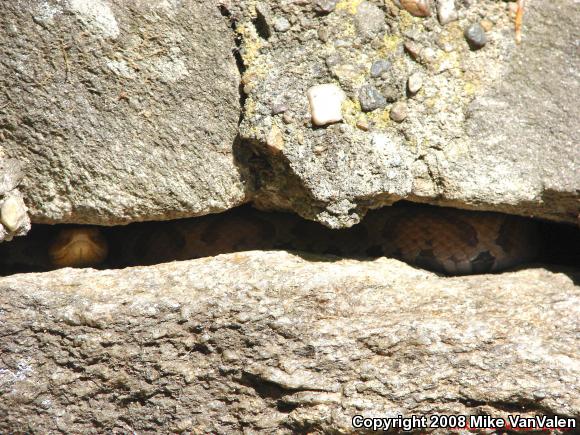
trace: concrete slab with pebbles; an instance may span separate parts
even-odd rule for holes
[[[287,17],[293,29],[265,40],[255,26],[253,2],[228,2],[242,41],[240,53],[245,64],[243,77],[246,98],[240,136],[251,144],[251,159],[247,160],[259,189],[253,198],[259,207],[290,209],[333,228],[354,225],[367,210],[401,199],[535,216],[559,221],[576,222],[579,214],[580,152],[577,125],[578,107],[570,95],[578,95],[578,57],[569,41],[578,40],[579,5],[570,0],[558,3],[542,0],[527,5],[523,45],[516,46],[509,3],[490,0],[457,3],[441,2],[437,14],[421,12],[423,2],[400,2],[417,6],[414,15],[390,1],[378,0],[361,1],[341,0],[329,11],[320,14],[319,3],[269,1],[273,15]],[[306,90],[319,83],[336,83],[347,95],[342,107],[343,121],[321,130],[311,123]],[[485,23],[487,43],[477,51],[471,50],[463,31],[474,23]],[[386,136],[398,155],[396,160],[372,147],[374,135]],[[284,147],[274,154],[266,143],[274,130]],[[272,102],[284,97],[287,110],[279,115],[271,113]],[[407,107],[404,123],[392,110]],[[380,96],[363,91],[372,85],[388,103],[384,105]],[[375,95],[372,107],[360,96]],[[379,25],[377,17],[382,14],[385,25]],[[550,74],[542,73],[549,64]]]
[[[369,209],[405,199],[462,207],[503,211],[571,222],[577,222],[579,181],[578,107],[572,97],[578,94],[578,57],[569,41],[578,39],[577,22],[579,5],[569,0],[557,4],[544,0],[528,4],[523,45],[515,47],[509,3],[492,1],[456,3],[457,20],[442,26],[437,16],[415,17],[389,0],[323,0],[308,2],[221,0],[221,11],[211,2],[186,2],[128,9],[123,2],[96,3],[99,7],[88,10],[77,2],[60,4],[47,12],[40,0],[30,0],[1,10],[7,30],[1,37],[8,49],[1,76],[3,87],[10,90],[0,108],[1,135],[6,154],[28,163],[22,189],[34,221],[114,224],[140,220],[169,219],[220,211],[251,199],[260,207],[289,209],[332,227],[351,226]],[[347,96],[340,109],[341,122],[322,126],[313,125],[307,90],[324,83],[337,85]],[[482,49],[472,52],[462,32],[475,21],[484,28],[489,41]],[[237,74],[233,54],[239,51],[245,101],[239,142],[235,142],[240,111]],[[367,84],[377,90],[377,108],[364,112],[359,97]],[[418,74],[423,78],[421,90],[413,96],[407,79]],[[68,35],[62,43],[47,35],[58,26]],[[393,120],[393,108],[407,106],[404,122]],[[376,136],[386,138],[389,151],[374,146]],[[242,46],[233,47],[236,32]],[[138,27],[148,35],[132,34]],[[147,37],[162,32],[167,38]],[[250,171],[250,177],[242,181],[242,173]],[[43,46],[52,57],[44,57]],[[82,42],[72,36],[83,34]]]
[[[109,225],[143,220],[168,219],[204,214],[228,209],[246,200],[246,191],[232,152],[240,113],[239,74],[234,57],[234,34],[226,17],[222,16],[214,0],[171,2],[128,2],[121,0],[85,2],[48,2],[41,0],[27,0],[16,2],[4,2],[0,10],[2,58],[0,65],[0,88],[6,91],[0,98],[0,137],[7,156],[26,163],[22,190],[34,222],[55,223],[67,222]]]

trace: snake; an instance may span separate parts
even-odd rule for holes
[[[370,210],[363,220],[351,228],[335,230],[286,212],[264,212],[248,206],[236,208],[227,212],[171,221],[135,223],[119,227],[71,226],[46,228],[35,237],[25,237],[13,248],[14,242],[0,244],[0,270],[15,269],[16,264],[27,270],[48,270],[65,267],[86,267],[119,268],[193,259],[249,250],[284,250],[347,258],[368,258],[387,257],[399,259],[417,267],[446,275],[464,275],[500,272],[534,260],[538,254],[538,230],[535,220],[493,212],[471,211],[414,204]]]

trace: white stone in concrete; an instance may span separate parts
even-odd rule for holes
[[[321,126],[342,121],[341,105],[345,98],[344,92],[336,84],[322,84],[311,87],[307,92],[313,124]]]

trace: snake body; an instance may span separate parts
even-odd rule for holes
[[[39,257],[35,260],[46,269],[68,266],[80,267],[102,265],[115,268],[205,257],[225,253],[258,249],[279,249],[362,258],[386,256],[397,258],[426,269],[450,275],[461,275],[502,271],[534,259],[538,251],[536,223],[527,219],[490,212],[474,212],[416,205],[406,205],[402,207],[388,207],[370,212],[362,222],[349,229],[332,230],[288,213],[265,213],[246,207],[219,214],[173,221],[142,223],[100,230],[95,227],[74,227],[60,230],[57,235],[35,247],[28,247],[28,258],[33,258],[32,251]],[[5,263],[7,256],[2,254],[0,244],[0,264]]]

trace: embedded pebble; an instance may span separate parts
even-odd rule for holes
[[[449,23],[458,19],[458,15],[455,6],[455,0],[438,0],[437,6],[438,14],[438,18],[441,25],[445,25]]]
[[[268,135],[266,139],[266,143],[269,148],[273,151],[278,152],[284,149],[284,139],[281,130],[274,124]]]
[[[424,62],[431,63],[432,63],[436,60],[437,56],[436,52],[433,48],[429,47],[425,47],[420,53],[420,60]]]
[[[401,122],[406,119],[408,112],[408,108],[406,103],[404,102],[396,102],[392,107],[390,112],[390,116],[393,121],[397,122]]]
[[[314,5],[314,9],[316,12],[323,13],[328,13],[333,12],[335,8],[338,1],[339,0],[315,0]]]
[[[334,84],[323,84],[317,85],[310,88],[307,93],[313,123],[318,126],[321,126],[341,121],[343,120],[341,107],[345,97],[344,91]]]
[[[494,25],[491,21],[490,21],[486,19],[482,19],[484,20],[481,20],[480,24],[486,32],[491,31]]]
[[[415,16],[420,17],[427,17],[431,15],[431,12],[429,4],[429,0],[400,0],[400,4],[406,11]]]
[[[422,46],[415,42],[411,41],[406,41],[404,44],[404,48],[414,60],[418,60],[420,58],[420,54],[422,50]]]
[[[370,73],[371,77],[376,78],[381,76],[391,68],[392,64],[387,60],[382,59],[374,62],[371,66]]]
[[[473,23],[465,29],[464,34],[465,38],[469,45],[471,49],[476,50],[481,48],[486,45],[487,41],[487,37],[484,28],[478,23]]]
[[[423,84],[423,78],[421,74],[417,72],[409,76],[407,83],[407,88],[410,94],[415,94],[422,88]]]
[[[271,104],[271,114],[273,115],[277,115],[286,112],[288,109],[287,105],[284,103],[278,102]]]
[[[385,98],[374,86],[369,84],[365,84],[360,88],[358,96],[362,111],[369,112],[386,106],[387,102]]]
[[[15,232],[26,224],[27,220],[27,209],[22,199],[17,196],[12,196],[5,200],[0,208],[0,222],[11,232]]]
[[[365,120],[358,120],[356,126],[357,128],[363,131],[369,131],[370,127],[369,123]]]
[[[290,28],[290,23],[286,18],[282,17],[279,17],[275,19],[274,24],[274,30],[282,33],[288,31]]]
[[[357,32],[359,35],[365,38],[373,38],[383,32],[385,28],[385,15],[383,11],[375,5],[365,1],[363,1],[358,7],[356,12],[355,21]]]

